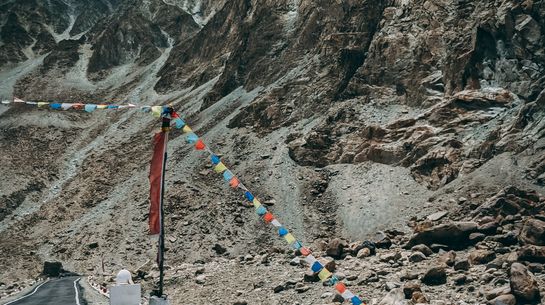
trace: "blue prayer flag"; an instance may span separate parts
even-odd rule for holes
[[[253,202],[254,198],[253,194],[252,194],[248,191],[245,192],[245,197],[251,202]]]
[[[301,248],[302,248],[302,243],[300,241],[296,241],[296,242],[292,244],[292,247],[297,250]]]
[[[265,207],[261,206],[260,206],[256,209],[256,213],[260,216],[262,216],[266,214],[267,213],[267,209]]]
[[[323,269],[323,265],[319,262],[317,261],[311,266],[311,270],[316,273],[317,272],[318,272]]]
[[[279,227],[278,233],[280,237],[282,237],[288,234],[288,230],[282,227],[280,229]]]
[[[174,118],[176,128],[179,129],[184,127],[185,126],[185,122],[180,118],[176,118],[175,120]]]
[[[358,296],[353,296],[355,297],[352,297],[351,301],[353,305],[359,305],[363,304],[363,303],[359,298]]]
[[[211,162],[215,165],[219,164],[221,162],[220,157],[219,157],[216,155],[212,155],[211,158]]]
[[[117,109],[120,107],[117,105],[108,105],[108,109]]]
[[[334,285],[338,282],[339,282],[339,279],[334,275],[330,278],[329,283],[329,284],[333,286]]]
[[[226,181],[230,181],[234,176],[232,172],[228,170],[227,170],[223,172],[223,176]]]
[[[199,138],[195,133],[191,133],[187,135],[186,140],[187,143],[192,144],[197,142]]]
[[[53,103],[51,104],[50,105],[51,109],[60,110],[61,108],[61,104],[59,103]]]
[[[89,104],[85,105],[85,108],[84,108],[86,112],[93,112],[97,107],[97,105],[93,104]]]

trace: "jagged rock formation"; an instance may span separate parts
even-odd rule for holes
[[[32,1],[8,1],[0,5],[0,98],[11,98],[11,94],[27,99],[99,102],[112,100],[146,104],[173,103],[197,132],[229,163],[242,179],[301,238],[322,253],[333,255],[339,270],[358,292],[364,286],[366,301],[426,303],[435,300],[460,300],[468,303],[537,301],[544,291],[523,291],[510,280],[512,262],[522,262],[528,270],[515,266],[514,274],[524,274],[523,282],[543,283],[543,198],[545,178],[545,77],[545,1],[463,1],[459,0],[323,1],[295,0],[267,1],[245,0],[221,1],[173,0]],[[69,270],[100,274],[103,259],[108,275],[121,266],[134,270],[147,291],[158,276],[153,268],[154,243],[146,238],[147,171],[155,120],[135,112],[92,113],[48,112],[22,107],[0,108],[0,167],[5,178],[0,183],[0,256],[0,294],[18,289],[10,284],[37,276],[43,261],[60,260]],[[167,182],[168,271],[167,291],[181,304],[268,301],[272,304],[320,302],[323,288],[283,246],[234,193],[222,188],[205,163],[176,133],[172,139]],[[325,303],[339,297],[324,295]]]

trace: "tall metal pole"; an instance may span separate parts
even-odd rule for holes
[[[163,206],[164,200],[165,178],[166,167],[167,155],[168,130],[164,131],[165,135],[164,144],[164,155],[162,167],[161,186],[160,209],[160,224],[159,247],[159,270],[160,274],[159,285],[159,297],[163,296],[164,267],[164,215]]]

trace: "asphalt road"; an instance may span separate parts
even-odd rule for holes
[[[82,305],[86,304],[82,297],[81,288],[78,282],[81,277],[65,277],[67,278],[52,279],[47,282],[40,285],[27,294],[18,298],[18,299],[5,303],[4,305]]]

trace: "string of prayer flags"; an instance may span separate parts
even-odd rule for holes
[[[345,285],[313,256],[311,250],[303,245],[291,232],[280,223],[276,218],[246,187],[227,167],[221,160],[220,156],[213,153],[210,149],[193,131],[177,113],[172,111],[170,125],[182,130],[186,137],[186,142],[194,145],[196,150],[209,152],[214,172],[222,175],[224,180],[233,188],[241,189],[245,198],[255,207],[256,214],[263,219],[264,223],[270,223],[277,231],[279,237],[283,237],[289,246],[297,251],[302,255],[312,271],[317,275],[322,282],[326,282],[336,290],[345,300],[349,301],[354,305],[359,305],[364,304],[360,298],[347,289]],[[2,101],[1,105],[8,105],[12,103],[16,103],[37,106],[38,108],[48,106],[53,110],[83,110],[87,112],[92,112],[98,109],[109,109],[113,110],[122,109],[131,109],[136,107],[136,105],[130,104],[126,105],[108,104],[93,104],[49,102],[32,101],[26,102],[19,98],[14,98],[13,101]],[[172,108],[169,106],[139,106],[140,112],[151,113],[155,117],[160,118],[165,108]],[[160,155],[159,147],[163,147],[156,138],[156,151],[153,155]],[[158,230],[155,223],[150,223],[150,230],[153,233]],[[156,218],[150,216],[150,220]]]

